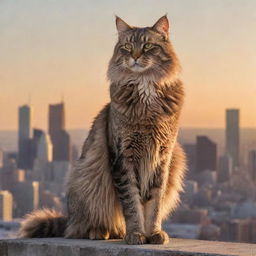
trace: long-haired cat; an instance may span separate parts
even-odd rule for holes
[[[117,16],[116,23],[118,34],[118,40],[108,67],[108,78],[110,82],[110,91],[111,101],[101,111],[95,119],[88,136],[83,146],[82,153],[69,179],[67,186],[67,217],[53,210],[38,210],[33,212],[24,220],[21,230],[21,237],[44,237],[63,236],[67,238],[82,238],[97,239],[124,238],[128,244],[142,244],[146,243],[161,244],[166,243],[169,239],[167,234],[162,229],[162,222],[177,205],[179,201],[179,194],[182,190],[185,167],[185,157],[180,145],[176,142],[179,119],[184,97],[183,86],[179,78],[180,66],[169,39],[169,23],[167,17],[163,16],[151,27],[134,27],[129,25]]]

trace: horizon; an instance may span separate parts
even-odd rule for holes
[[[187,129],[204,130],[225,130],[225,127],[196,127],[180,126],[179,130],[183,129]],[[84,127],[79,128],[70,128],[65,129],[68,131],[83,130],[88,130],[91,128],[89,127]],[[18,129],[8,129],[6,130],[0,129],[0,132],[18,132]],[[256,127],[240,127],[240,130],[248,130],[246,129],[252,130],[256,130]],[[44,129],[39,127],[33,127],[32,125],[32,130],[35,129],[40,129],[44,131],[48,132],[48,129]]]

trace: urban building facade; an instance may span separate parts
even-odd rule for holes
[[[256,150],[252,150],[249,152],[248,161],[248,168],[250,177],[256,184]]]
[[[232,163],[232,157],[229,155],[222,155],[224,156],[220,156],[218,166],[218,182],[225,182],[229,181],[232,173],[233,168]]]
[[[13,198],[12,194],[8,191],[6,190],[2,190],[4,191],[0,191],[0,220],[9,221],[11,221],[13,216],[12,217],[13,211]]]
[[[239,161],[240,155],[239,151],[240,145],[240,134],[239,129],[240,131],[239,124],[239,109],[227,109],[226,112],[226,154],[231,156],[233,165],[234,168],[239,166]]]
[[[62,101],[62,103],[51,105],[49,107],[49,132],[50,136],[53,146],[53,161],[70,161],[71,159],[71,147],[70,138],[69,134],[65,131],[65,113],[64,104]]]
[[[32,132],[31,128],[32,116],[32,110],[30,106],[29,105],[25,105],[20,107],[19,106],[19,110],[18,117],[19,115],[18,126],[18,167],[24,169],[31,169],[33,164],[33,158],[31,154],[32,140]]]
[[[216,171],[217,167],[217,145],[206,136],[197,136],[196,145],[196,172],[200,173],[207,170],[214,171]]]

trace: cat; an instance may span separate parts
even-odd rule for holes
[[[162,228],[162,222],[176,207],[179,202],[179,195],[183,188],[183,181],[186,168],[184,152],[176,140],[178,131],[178,123],[184,98],[183,84],[179,78],[180,70],[180,65],[169,39],[169,22],[166,15],[158,20],[152,27],[132,27],[120,18],[116,16],[116,25],[118,33],[118,40],[115,46],[113,55],[110,61],[107,74],[110,82],[110,94],[111,100],[101,111],[95,119],[83,146],[81,155],[67,183],[67,217],[58,212],[49,209],[37,210],[28,215],[22,224],[20,232],[22,237],[46,237],[63,236],[67,238],[108,239],[120,238],[125,240],[127,244],[163,244],[169,241],[168,235]]]

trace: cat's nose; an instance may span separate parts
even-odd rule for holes
[[[132,55],[132,56],[135,61],[140,58],[141,54],[139,51],[134,51]]]

